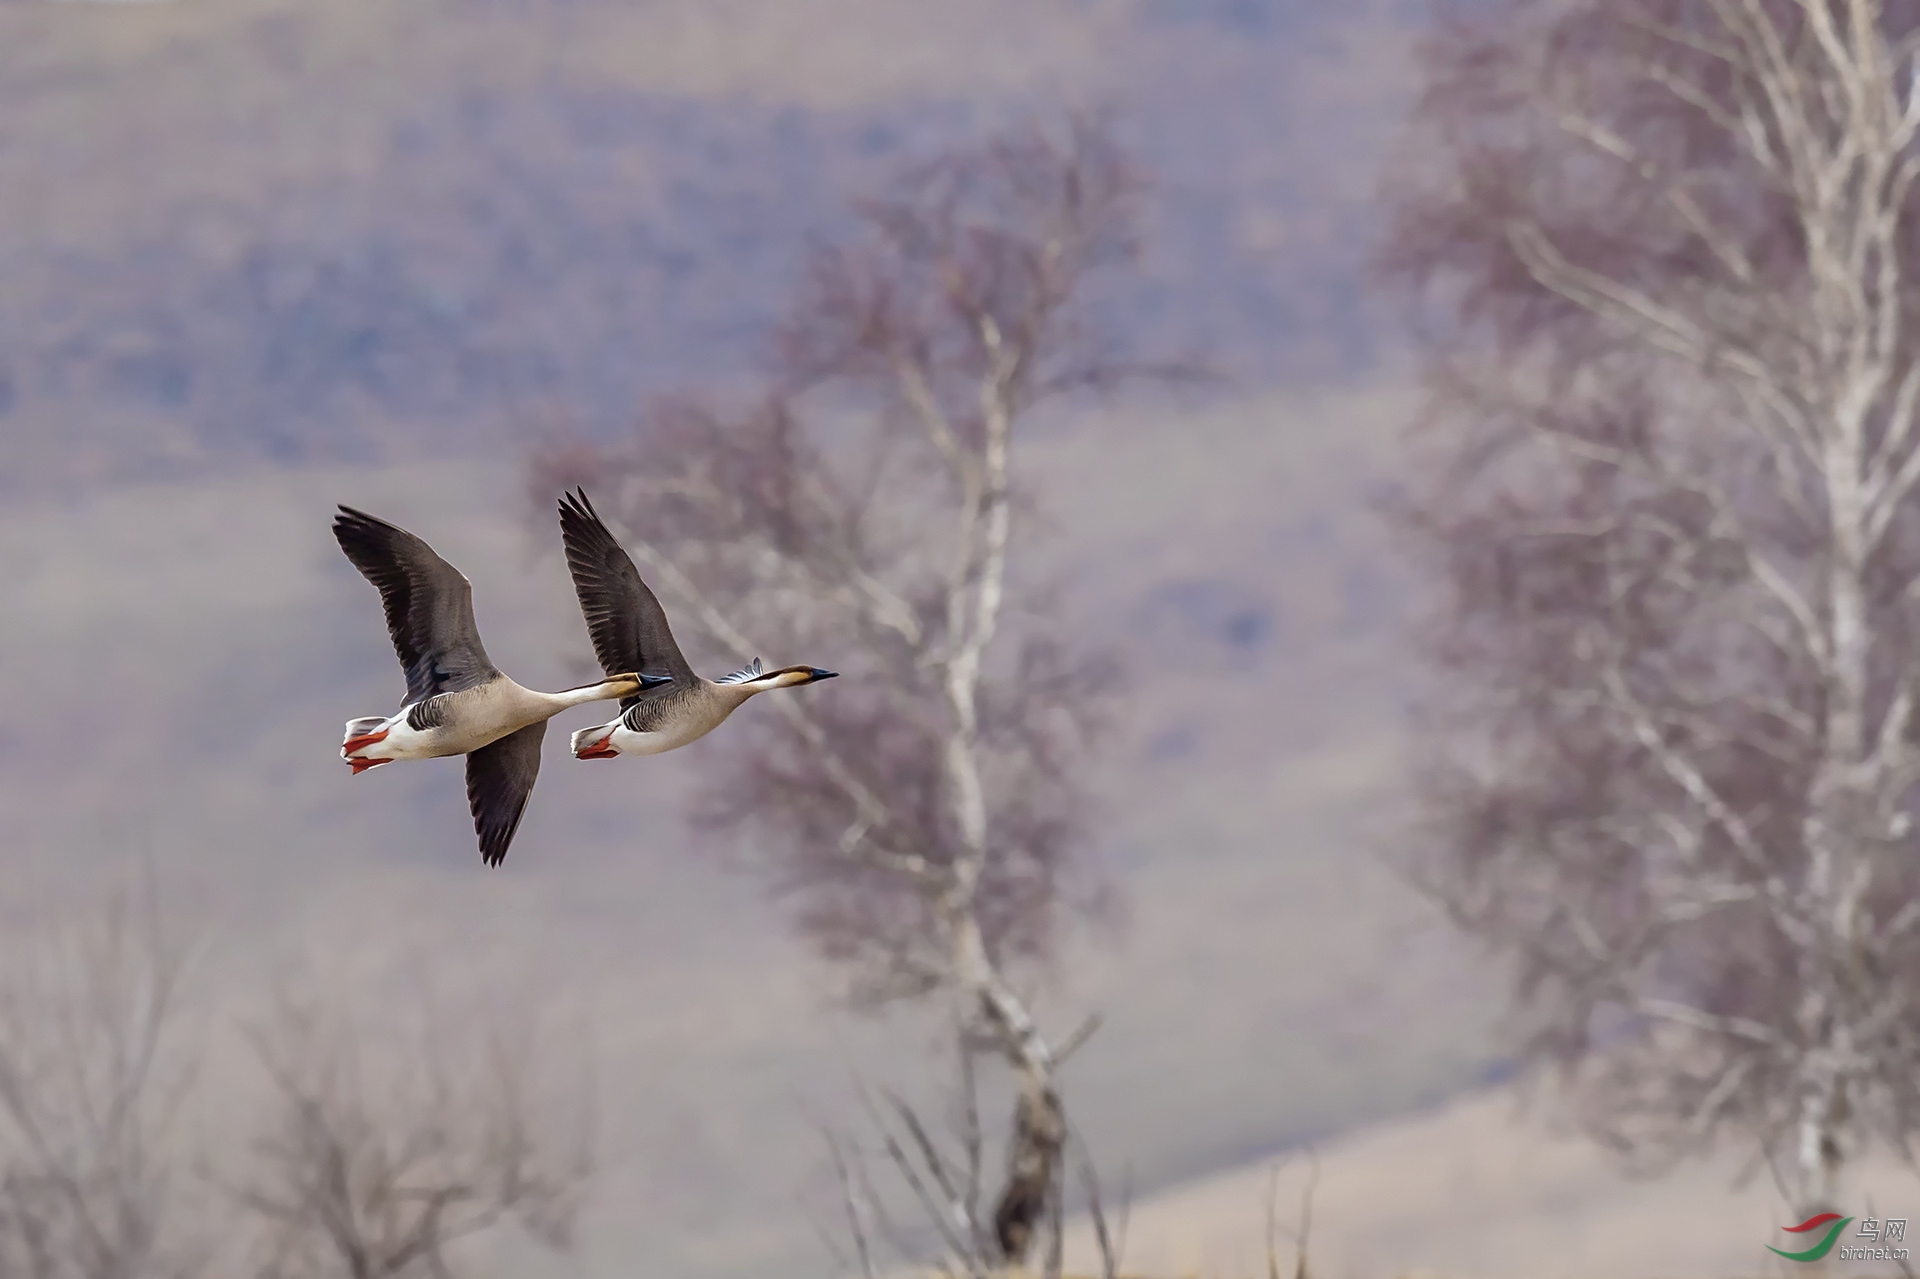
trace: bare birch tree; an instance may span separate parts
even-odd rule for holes
[[[887,1089],[877,1096],[862,1087],[860,1098],[867,1122],[864,1134],[827,1133],[828,1154],[844,1228],[822,1232],[843,1268],[860,1279],[878,1279],[881,1274],[935,1272],[958,1279],[989,1279],[1004,1273],[1004,1252],[985,1206],[991,1139],[982,1120],[973,1047],[963,1039],[959,1046],[959,1072],[945,1130],[899,1094]],[[1102,1182],[1083,1141],[1078,1141],[1078,1175],[1100,1279],[1117,1279],[1124,1250],[1130,1194],[1124,1185],[1111,1222]],[[1043,1279],[1061,1279],[1065,1263],[1064,1195],[1058,1187],[1049,1200]],[[1063,1158],[1054,1170],[1063,1183],[1069,1174]]]
[[[1536,1054],[1568,1065],[1596,1132],[1648,1159],[1673,1158],[1729,1132],[1758,1140],[1800,1212],[1834,1208],[1839,1176],[1870,1134],[1905,1146],[1920,1115],[1920,839],[1913,822],[1920,769],[1920,539],[1915,180],[1920,6],[1866,0],[1508,0],[1455,15],[1426,48],[1426,87],[1386,265],[1435,307],[1424,334],[1430,396],[1426,469],[1403,514],[1443,587],[1428,645],[1448,690],[1433,703],[1432,836],[1422,873],[1462,923],[1512,956]]]
[[[874,1000],[947,994],[958,1000],[969,1035],[1008,1064],[1020,1084],[1006,1177],[993,1205],[992,1235],[1005,1258],[1023,1259],[1048,1209],[1067,1132],[1058,1079],[1059,1046],[1035,1020],[1016,970],[1048,955],[1062,908],[1076,901],[1071,854],[1081,833],[1080,760],[1104,709],[1107,654],[1049,632],[1046,594],[1013,571],[1023,493],[1016,474],[1017,439],[1045,403],[1147,370],[1125,364],[1103,330],[1095,292],[1134,255],[1139,180],[1103,130],[1077,121],[1058,137],[1039,129],[1015,132],[913,169],[860,209],[860,233],[817,254],[783,331],[768,387],[745,409],[687,398],[655,407],[627,445],[564,450],[536,468],[543,507],[558,483],[583,482],[667,603],[682,641],[734,664],[765,654],[827,654],[844,675],[828,698],[767,699],[759,733],[742,724],[717,740],[742,751],[731,767],[714,766],[703,818],[723,828],[754,831],[780,852],[771,874],[825,954],[852,967],[858,996]]]
[[[344,1011],[283,995],[269,1018],[248,1032],[270,1086],[271,1104],[234,1199],[265,1229],[260,1272],[269,1279],[402,1279],[458,1273],[450,1248],[511,1222],[551,1248],[566,1248],[591,1170],[591,1151],[584,1097],[577,1114],[542,1106],[535,1095],[531,1035],[480,1034],[470,1043],[450,1043],[426,1016],[418,1040],[390,1045],[386,1061],[374,1059]]]
[[[177,1009],[186,950],[168,934],[151,893],[116,892],[97,918],[87,918],[20,940],[0,975],[0,1274],[28,1279],[167,1279],[201,1273],[201,1241],[185,1238],[176,1209],[182,1187],[178,1109],[192,1076]]]

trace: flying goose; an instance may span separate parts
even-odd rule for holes
[[[681,747],[709,733],[753,695],[771,689],[798,686],[836,677],[836,672],[802,665],[764,672],[758,657],[747,667],[712,681],[698,676],[681,653],[660,603],[643,581],[633,563],[580,490],[560,499],[560,518],[568,566],[597,657],[605,671],[638,671],[649,687],[621,700],[622,715],[608,723],[574,732],[571,750],[577,759],[609,759],[621,754],[653,755]]]
[[[420,538],[392,524],[343,505],[333,523],[333,533],[346,556],[380,593],[390,636],[406,678],[403,706],[394,715],[358,718],[347,723],[341,753],[355,774],[395,761],[466,755],[466,789],[484,863],[499,866],[520,822],[537,776],[547,719],[572,706],[633,694],[666,680],[626,671],[592,684],[550,694],[524,688],[496,668],[486,654],[474,620],[470,581]]]

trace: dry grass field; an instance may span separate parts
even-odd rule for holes
[[[1468,1094],[1417,1116],[1364,1127],[1319,1145],[1309,1253],[1313,1275],[1326,1279],[1724,1279],[1809,1272],[1812,1268],[1773,1259],[1764,1246],[1791,1242],[1778,1228],[1791,1223],[1766,1172],[1736,1187],[1745,1151],[1729,1151],[1656,1180],[1631,1179],[1593,1145],[1566,1132],[1541,1110],[1502,1088]],[[1312,1170],[1305,1150],[1285,1160],[1258,1160],[1140,1199],[1128,1218],[1125,1265],[1147,1273],[1217,1279],[1266,1275],[1268,1191],[1277,1185],[1278,1255],[1288,1276],[1297,1253],[1287,1237]],[[1883,1150],[1866,1159],[1848,1190],[1849,1212],[1920,1218],[1920,1178]],[[1839,1274],[1901,1274],[1897,1265],[1849,1261],[1832,1267]],[[1090,1256],[1091,1239],[1083,1226],[1070,1256]]]

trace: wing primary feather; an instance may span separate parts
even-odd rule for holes
[[[696,678],[673,636],[663,608],[641,577],[630,556],[599,517],[582,487],[561,497],[559,511],[567,564],[597,658],[607,674],[636,670],[689,682]]]
[[[483,862],[489,866],[500,866],[524,816],[539,770],[547,721],[540,720],[468,754],[466,772],[468,799]]]
[[[466,578],[419,537],[389,522],[342,504],[332,526],[335,537],[346,557],[380,593],[391,642],[406,676],[406,701],[414,702],[438,693],[456,691],[483,683],[498,674],[480,640],[472,609],[471,586]]]

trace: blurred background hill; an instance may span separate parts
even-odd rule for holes
[[[828,229],[862,174],[1045,100],[1112,104],[1162,186],[1153,272],[1124,306],[1139,339],[1196,342],[1256,380],[1364,369],[1378,351],[1352,285],[1375,142],[1395,106],[1393,66],[1405,50],[1390,7],[1065,0],[956,7],[811,0],[684,4],[603,0],[474,4],[196,0],[191,3],[9,5],[0,15],[7,67],[0,85],[0,330],[8,356],[0,380],[11,483],[52,475],[160,474],[224,458],[364,460],[448,440],[492,448],[528,419],[561,412],[585,430],[625,424],[642,393],[737,370],[809,238]]]

